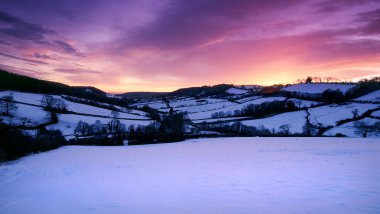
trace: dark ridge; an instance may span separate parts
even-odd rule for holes
[[[128,92],[121,94],[117,94],[117,96],[121,96],[121,97],[129,99],[144,98],[153,98],[163,96],[168,94],[171,92]]]
[[[185,96],[202,97],[211,96],[215,95],[224,94],[226,90],[227,90],[232,87],[234,87],[234,85],[230,84],[218,84],[220,85],[210,86],[195,87],[185,88],[179,89],[175,91],[170,93],[170,95],[177,96]]]
[[[94,87],[71,86],[64,84],[50,81],[42,80],[12,73],[4,70],[0,70],[0,90],[11,90],[25,92],[47,94],[60,94],[72,96],[105,103],[126,107],[127,103],[125,100],[108,97],[106,93]]]
[[[97,94],[101,96],[106,96],[107,94],[107,93],[97,88],[90,86],[70,86],[73,88],[83,92],[84,93],[88,93]]]

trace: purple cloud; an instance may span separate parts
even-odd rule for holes
[[[371,2],[375,2],[378,0],[325,0],[318,2],[314,3],[314,6],[317,7],[318,11],[321,12],[325,12],[330,13],[339,11],[343,9],[344,8],[360,5],[364,5],[369,3]]]
[[[52,57],[45,54],[35,53],[34,52],[33,56],[38,59],[44,59],[53,60],[57,60],[53,58]]]
[[[245,18],[252,17],[260,13],[286,8],[301,2],[301,0],[290,0],[286,1],[280,0],[239,0],[235,1],[225,0],[211,0],[207,1],[201,0],[193,0],[191,1],[171,1],[168,7],[161,12],[155,20],[137,29],[132,33],[127,33],[122,41],[117,41],[123,46],[129,47],[133,46],[162,49],[178,49],[190,47],[195,47],[222,38],[230,33],[242,28],[246,27]]]
[[[55,32],[54,31],[43,27],[37,24],[30,23],[22,20],[11,15],[7,13],[3,12],[0,11],[0,23],[2,23],[2,27],[0,27],[0,32],[4,34],[9,36],[19,38],[17,39],[36,41],[40,41],[44,40],[45,35],[50,34],[55,34]]]
[[[41,61],[29,59],[20,57],[7,54],[1,53],[0,52],[0,56],[2,56],[10,58],[19,60],[32,63],[39,64],[48,64],[48,63]]]
[[[84,57],[84,53],[83,55],[78,49],[76,49],[71,45],[65,42],[57,40],[55,40],[54,43],[56,44],[66,53],[73,55],[73,56]]]
[[[91,70],[86,69],[72,68],[58,68],[54,70],[61,73],[72,74],[86,74],[84,73],[91,74],[99,74],[102,72]]]
[[[362,28],[364,34],[380,34],[380,8],[376,9],[371,11],[358,14],[358,21],[366,23],[366,25]]]
[[[47,73],[48,72],[34,71],[34,70],[18,68],[13,66],[2,64],[0,62],[0,69],[1,69],[15,73],[22,75],[30,76],[32,77],[39,78],[44,77]]]

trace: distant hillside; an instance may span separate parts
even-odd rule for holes
[[[96,94],[102,96],[106,96],[107,94],[107,93],[97,88],[90,86],[72,86],[70,87],[76,90],[80,91],[84,93],[89,93]]]
[[[145,98],[153,98],[169,94],[171,92],[126,92],[128,93],[119,94],[116,96],[120,96],[127,99]]]
[[[51,94],[63,94],[76,96],[80,97],[93,98],[105,97],[106,93],[97,88],[91,87],[87,87],[77,86],[73,87],[60,83],[49,81],[41,80],[29,77],[16,74],[2,70],[0,70],[0,90],[14,90],[26,92],[40,93]]]
[[[295,92],[301,93],[316,94],[322,94],[325,90],[329,89],[330,90],[339,90],[344,94],[348,91],[356,86],[356,84],[332,83],[304,83],[300,84],[297,84],[286,87],[282,89],[282,91]]]
[[[211,96],[215,95],[224,94],[226,90],[230,89],[230,88],[234,87],[233,85],[229,84],[218,84],[220,85],[210,86],[195,87],[185,88],[179,89],[171,93],[170,94],[170,95],[179,96],[201,96],[199,97]]]

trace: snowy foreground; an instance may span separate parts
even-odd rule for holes
[[[0,165],[0,213],[152,213],[312,213],[380,213],[380,143],[379,139],[327,138],[218,138],[190,140],[182,143],[117,147],[67,146],[56,150],[26,157],[16,161]]]

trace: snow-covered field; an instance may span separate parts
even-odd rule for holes
[[[248,91],[244,89],[236,88],[228,88],[230,89],[226,90],[226,93],[239,95],[247,93]]]
[[[44,95],[44,94],[29,93],[13,91],[0,91],[0,97],[4,96],[13,95],[15,101],[31,104],[36,105],[41,105],[41,101]],[[55,98],[62,98],[58,95],[51,95]]]
[[[164,213],[266,213],[318,213],[345,214],[358,213],[375,214],[380,213],[380,149],[380,142],[375,139],[341,138],[218,138],[190,140],[180,143],[122,147],[67,146],[56,150],[26,157],[16,161],[0,165],[0,210],[2,214],[35,213]]]
[[[235,110],[241,110],[245,107],[251,104],[256,105],[266,102],[278,101],[282,101],[286,99],[285,97],[263,97],[265,98],[261,98],[250,101],[240,104],[235,104],[228,106],[223,105],[218,108],[212,110],[199,112],[189,114],[189,118],[194,120],[199,119],[204,119],[211,118],[213,113],[222,112],[231,112],[231,114],[234,113]]]
[[[59,123],[47,126],[47,129],[51,129],[53,130],[57,129],[62,131],[61,132],[66,136],[66,139],[70,139],[74,137],[74,130],[80,120],[89,124],[94,124],[98,119],[102,124],[106,124],[109,123],[112,119],[113,118],[96,117],[92,116],[88,116],[69,114],[58,114],[59,122]],[[134,120],[120,119],[120,122],[124,124],[127,129],[130,125],[134,125],[135,127],[142,126],[146,126],[150,124],[154,120],[148,120],[138,121]]]
[[[324,135],[329,136],[334,136],[339,133],[344,135],[348,137],[361,137],[363,136],[359,133],[356,133],[357,129],[355,127],[355,122],[349,122],[339,126],[337,126],[331,129],[324,133]],[[372,125],[380,120],[369,118],[365,118],[358,121],[360,122],[364,122],[371,125]],[[375,138],[380,136],[375,133],[370,133],[372,132],[368,133],[368,137],[372,137]]]
[[[335,104],[309,109],[310,115],[310,122],[316,125],[319,124],[326,126],[333,125],[335,125],[338,121],[353,117],[353,116],[352,110],[357,110],[359,116],[360,115],[369,110],[374,109],[379,107],[379,105],[375,104],[350,103],[346,104],[348,105],[339,105]]]
[[[376,90],[378,91],[375,91],[371,93],[367,94],[356,99],[354,99],[359,101],[374,102],[380,102],[380,90]]]
[[[294,134],[303,132],[303,128],[306,122],[306,113],[303,109],[302,111],[289,112],[280,114],[270,117],[262,119],[250,120],[241,121],[243,125],[258,127],[262,126],[270,130],[275,130],[276,132],[280,132],[280,126],[285,125],[289,125],[289,129],[290,133]]]
[[[17,104],[17,117],[12,117],[0,116],[7,124],[12,124],[16,125],[23,124],[29,126],[35,126],[49,121],[46,117],[47,113],[40,107],[33,106],[22,104]]]
[[[23,125],[32,127],[44,123],[49,122],[48,113],[40,107],[44,94],[26,93],[22,92],[0,91],[0,97],[12,94],[16,102],[28,103],[26,104],[16,103],[17,109],[12,117],[6,116],[0,116],[0,117],[5,123],[15,125]],[[67,105],[69,111],[81,114],[89,114],[94,116],[79,115],[75,114],[58,114],[59,121],[57,124],[49,125],[45,128],[50,129],[59,129],[68,140],[73,137],[75,127],[79,121],[88,122],[86,123],[93,124],[97,120],[101,121],[102,124],[106,124],[112,120],[112,110],[106,109],[84,104],[72,102],[68,100],[63,100]],[[120,108],[118,118],[127,128],[131,125],[137,126],[146,126],[153,122],[149,117],[143,116],[147,113],[138,110],[126,109]],[[62,99],[64,98],[58,95],[52,95],[56,98]],[[33,131],[27,131],[31,134],[35,133],[37,130]],[[122,111],[130,112],[129,114]]]

